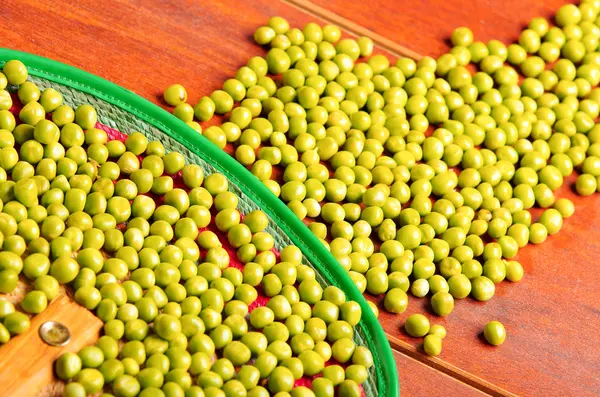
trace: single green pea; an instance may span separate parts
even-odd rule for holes
[[[597,186],[597,182],[593,175],[587,174],[582,174],[578,176],[575,187],[578,194],[585,196],[593,194],[596,190]]]
[[[492,345],[497,346],[503,344],[505,340],[506,336],[506,331],[502,323],[496,321],[492,321],[487,323],[484,329],[484,335],[486,340]]]
[[[560,198],[562,199],[557,200],[554,205],[554,208],[558,210],[560,214],[563,218],[567,218],[573,215],[575,209],[573,204],[570,200],[565,198]]]
[[[18,312],[14,312],[9,314],[4,317],[4,326],[8,332],[12,335],[19,335],[24,333],[28,331],[30,327],[30,322],[29,317],[22,313]]]
[[[35,280],[34,285],[35,289],[41,291],[45,293],[48,300],[49,301],[53,300],[59,293],[59,284],[57,280],[51,276],[46,275],[42,275]]]
[[[405,325],[405,329],[407,333],[411,336],[416,337],[421,337],[426,335],[429,331],[430,326],[429,321],[426,317],[420,314],[413,314],[406,319]]]
[[[429,335],[434,335],[438,337],[439,339],[443,339],[446,337],[447,333],[446,329],[441,325],[437,324],[433,324],[435,325],[431,325],[429,333]]]
[[[172,106],[176,106],[187,101],[187,91],[182,85],[178,84],[173,84],[167,88],[164,92],[163,97],[166,103]]]
[[[28,76],[28,72],[27,68],[21,61],[15,60],[10,60],[4,64],[2,72],[10,84],[15,85],[21,85],[27,80]]]
[[[68,352],[63,354],[55,361],[55,369],[56,373],[60,379],[64,380],[68,380],[74,378],[79,372],[82,368],[82,362],[79,356],[74,353]]]
[[[484,276],[478,276],[471,280],[472,286],[471,295],[476,299],[480,301],[486,301],[492,298],[495,292],[495,286],[493,281],[488,278]]]
[[[449,315],[452,311],[454,307],[454,298],[450,293],[441,291],[434,294],[431,299],[431,304],[433,309],[435,313],[441,316],[445,316]]]
[[[430,356],[437,356],[441,354],[442,348],[442,339],[437,336],[432,334],[428,334],[424,339],[423,348],[426,354]]]
[[[539,223],[535,223],[530,226],[529,233],[529,242],[530,242],[534,244],[539,244],[545,241],[548,235],[548,231],[547,229],[543,224]]]
[[[506,264],[506,277],[509,281],[514,282],[519,282],[523,277],[523,275],[524,271],[522,266],[519,262],[515,261],[508,261]]]
[[[82,397],[86,395],[87,394],[86,389],[81,383],[77,382],[69,382],[65,387],[63,393],[64,396],[69,397]]]

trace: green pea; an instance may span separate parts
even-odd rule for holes
[[[46,309],[48,303],[47,298],[44,292],[40,291],[31,291],[25,295],[21,304],[23,310],[28,313],[34,314],[38,314],[42,312]]]
[[[497,346],[503,344],[505,340],[506,336],[506,332],[503,324],[497,321],[492,321],[487,323],[484,329],[484,335],[486,340],[492,345]]]
[[[18,312],[14,312],[7,315],[4,319],[4,327],[8,330],[11,335],[19,335],[24,333],[28,331],[30,327],[30,322],[29,317],[22,313]]]
[[[413,314],[407,318],[405,325],[405,329],[407,333],[411,336],[416,337],[421,337],[426,335],[429,331],[430,326],[429,321],[426,317],[420,314]]]
[[[529,242],[533,243],[534,244],[539,244],[545,241],[547,237],[548,233],[547,229],[543,224],[539,223],[535,223],[530,226],[529,233]]]
[[[79,372],[82,368],[82,362],[79,356],[74,353],[68,352],[63,354],[55,361],[55,369],[56,373],[60,379],[64,380],[68,380],[76,377]]]
[[[493,281],[488,278],[484,276],[478,276],[471,280],[472,286],[471,295],[476,299],[480,301],[486,301],[492,298],[495,292],[495,286]]]
[[[24,84],[28,77],[28,72],[27,68],[21,61],[15,60],[10,60],[4,64],[2,71],[9,83],[13,85],[19,85]]]
[[[427,355],[432,356],[437,356],[441,353],[442,347],[442,340],[437,335],[430,334],[425,337],[423,345],[424,350]]]

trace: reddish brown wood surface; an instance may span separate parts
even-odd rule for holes
[[[3,32],[0,45],[33,53],[67,63],[108,79],[160,104],[159,97],[168,84],[185,83],[191,104],[218,88],[254,55],[264,55],[265,51],[251,40],[254,29],[267,22],[269,16],[277,14],[284,16],[294,25],[304,24],[314,19],[278,1],[274,2],[263,0],[250,3],[239,0],[212,2],[189,0],[173,1],[119,0],[110,2],[87,0],[78,2],[76,6],[71,6],[69,1],[43,0],[36,1],[6,0],[0,7],[0,26]]]
[[[596,349],[600,324],[600,275],[596,261],[600,248],[600,199],[597,195],[589,198],[575,198],[577,212],[566,223],[561,233],[540,246],[526,248],[518,255],[526,270],[525,280],[518,284],[501,283],[494,299],[486,303],[477,303],[468,299],[457,303],[454,313],[447,319],[431,318],[447,327],[449,334],[444,343],[444,351],[439,359],[429,359],[418,351],[419,341],[405,336],[400,327],[409,314],[427,309],[428,300],[413,300],[407,313],[395,317],[382,312],[381,320],[394,345],[407,355],[397,355],[403,396],[461,396],[475,393],[465,382],[492,394],[514,394],[531,396],[596,395],[600,392],[600,366]],[[315,18],[298,9],[297,4],[314,13],[313,3],[294,1],[295,7],[280,1],[259,0],[251,3],[239,0],[218,2],[138,0],[106,2],[83,0],[75,7],[65,0],[5,0],[0,6],[1,45],[57,59],[106,78],[156,102],[162,89],[175,82],[185,82],[192,103],[219,86],[253,55],[265,53],[249,39],[254,30],[272,15],[281,15],[297,26]],[[456,26],[469,26],[480,40],[495,38],[508,42],[517,37],[521,28],[532,16],[548,16],[566,1],[508,0],[504,2],[485,0],[369,1],[335,1],[315,0],[314,3],[349,19],[348,26],[358,24],[421,54],[439,55],[448,48],[445,40]],[[500,348],[490,348],[478,336],[486,322],[493,319],[503,321],[510,335]]]
[[[443,324],[449,332],[441,359],[430,359],[419,353],[419,341],[406,335],[401,328],[405,318],[416,312],[430,312],[429,300],[412,299],[407,312],[399,316],[382,313],[381,319],[393,345],[408,354],[413,354],[430,365],[492,393],[507,394],[556,396],[569,395],[599,395],[600,381],[596,375],[600,369],[600,362],[588,343],[598,342],[598,337],[586,338],[581,335],[592,334],[600,325],[600,295],[597,286],[600,281],[595,258],[600,251],[600,214],[598,210],[600,199],[597,195],[586,198],[578,197],[565,186],[558,196],[571,198],[576,204],[576,214],[565,222],[563,230],[540,246],[529,246],[521,251],[517,259],[524,265],[526,276],[520,284],[501,283],[497,290],[496,297],[486,304],[467,299],[456,303],[454,312],[446,320],[430,314],[432,322]],[[507,44],[517,39],[521,30],[531,18],[538,16],[551,17],[567,0],[497,2],[482,0],[468,2],[429,0],[415,2],[397,1],[357,2],[314,0],[309,8],[319,15],[322,8],[366,27],[408,49],[424,55],[439,56],[450,48],[448,38],[455,27],[467,26],[473,30],[476,40],[498,39]],[[480,334],[486,322],[495,319],[503,321],[509,335],[505,344],[499,348],[487,346]],[[292,0],[296,5],[303,2]]]
[[[460,26],[467,26],[473,31],[476,40],[486,41],[496,39],[508,43],[517,39],[522,30],[532,18],[540,16],[551,17],[562,4],[577,2],[573,0],[470,0],[390,0],[356,1],[334,0],[311,0],[313,4],[359,24],[386,38],[391,40],[406,48],[421,54],[437,57],[450,49],[448,39],[454,29]],[[299,5],[307,2],[304,0],[289,0]]]
[[[282,2],[258,1],[249,6],[240,0],[217,3],[191,1],[116,1],[111,3],[91,0],[81,1],[73,8],[68,1],[34,1],[9,0],[0,4],[0,28],[3,33],[0,46],[29,52],[67,63],[103,77],[161,105],[160,96],[164,88],[176,82],[185,82],[192,103],[217,88],[252,56],[265,54],[264,50],[251,40],[252,32],[272,15],[281,15],[297,26],[316,19]],[[33,372],[21,370],[8,360],[22,347],[17,341],[36,337],[37,328],[25,336],[10,343],[0,351],[0,366],[3,375],[28,388],[15,394],[12,382],[10,390],[0,379],[0,397],[29,396],[52,377],[51,363],[57,355],[49,354],[44,360],[44,371],[34,384],[27,383]],[[412,360],[403,365],[403,372],[420,377],[424,368],[432,374],[436,372]],[[61,388],[59,382],[53,381],[42,392],[43,397],[59,397]],[[69,349],[76,350],[93,342],[96,336],[89,339],[86,335],[84,344],[69,344]],[[445,377],[447,387],[455,383],[458,391],[464,387],[458,381]],[[93,315],[71,301],[70,306],[81,309],[88,317]],[[10,351],[11,355],[4,355],[4,350]],[[83,328],[75,327],[74,334]]]
[[[430,367],[418,360],[398,352],[394,352],[401,386],[401,396],[422,397],[446,397],[450,396],[471,397],[482,397],[487,395],[487,394],[466,384],[458,382],[456,379],[438,371]]]
[[[589,396],[597,395],[600,389],[600,380],[596,375],[600,369],[597,353],[589,346],[599,341],[594,331],[600,327],[600,297],[597,286],[600,281],[596,258],[600,250],[600,215],[598,211],[600,199],[597,195],[585,198],[575,196],[566,185],[558,196],[571,198],[576,204],[576,214],[566,220],[560,233],[538,246],[531,245],[520,251],[517,258],[524,266],[525,276],[522,282],[515,284],[504,282],[497,286],[496,296],[486,304],[467,299],[456,303],[454,312],[446,320],[430,314],[432,322],[444,325],[448,331],[441,363],[426,359],[439,369],[455,373],[462,378],[464,374],[454,367],[467,371],[466,381],[471,381],[474,376],[515,394],[554,396],[570,395]],[[405,314],[396,317],[384,313],[381,317],[387,331],[400,340],[391,342],[402,350],[412,351],[417,341],[404,333],[402,326],[406,317],[415,312],[430,312],[429,300],[414,300]],[[500,320],[506,327],[508,335],[505,344],[497,348],[487,346],[480,335],[485,323],[492,320]]]

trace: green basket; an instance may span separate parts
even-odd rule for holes
[[[93,105],[97,110],[99,122],[124,133],[138,131],[146,135],[149,139],[160,141],[168,151],[177,151],[184,155],[188,163],[199,164],[207,175],[216,172],[224,174],[230,181],[230,189],[239,196],[239,209],[244,214],[260,208],[270,217],[269,233],[274,236],[277,249],[293,244],[302,250],[305,262],[316,271],[318,281],[323,285],[334,285],[342,289],[348,298],[361,304],[363,316],[355,332],[355,343],[369,347],[375,360],[369,378],[363,385],[366,397],[384,396],[399,397],[400,390],[394,357],[384,331],[364,298],[344,270],[322,244],[296,216],[252,174],[226,153],[218,148],[203,136],[197,133],[183,122],[159,107],[133,93],[106,80],[78,69],[49,59],[9,49],[0,49],[0,66],[10,59],[19,59],[28,66],[31,80],[42,88],[52,87],[61,92],[65,103],[74,106],[85,103]]]

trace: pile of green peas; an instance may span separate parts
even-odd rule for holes
[[[64,397],[80,397],[102,393],[102,397],[208,397],[261,396],[324,397],[359,397],[374,361],[369,349],[355,343],[354,330],[362,315],[360,304],[347,300],[343,291],[334,286],[321,287],[313,268],[303,263],[303,253],[295,246],[286,246],[276,254],[274,237],[266,231],[270,220],[260,209],[243,215],[237,210],[239,198],[229,190],[228,178],[218,172],[206,176],[200,166],[186,163],[183,154],[166,151],[163,145],[137,132],[114,139],[97,126],[98,115],[91,105],[82,105],[74,109],[63,103],[61,93],[49,87],[42,92],[28,77],[27,68],[19,61],[8,61],[0,76],[0,294],[13,293],[22,274],[33,286],[16,308],[7,299],[0,299],[0,345],[31,328],[29,316],[43,312],[65,283],[74,291],[74,301],[95,313],[104,323],[103,334],[93,346],[59,356],[55,364],[56,375],[65,382]],[[19,102],[14,104],[8,89],[13,90]]]
[[[431,296],[432,310],[441,317],[451,314],[455,300],[469,296],[482,302],[492,298],[497,284],[505,280],[518,283],[523,277],[523,267],[515,258],[519,250],[530,243],[539,244],[560,231],[564,220],[575,212],[571,200],[556,195],[569,175],[579,172],[573,187],[579,195],[588,196],[600,190],[600,127],[595,122],[600,113],[600,0],[583,0],[579,5],[568,4],[557,10],[555,27],[543,18],[534,18],[514,44],[474,41],[473,32],[462,26],[451,33],[452,50],[438,58],[400,59],[393,63],[384,55],[373,55],[373,42],[367,38],[344,38],[338,26],[309,23],[302,29],[293,28],[282,17],[274,17],[254,32],[255,43],[269,48],[265,57],[255,56],[218,90],[203,98],[193,107],[185,102],[185,87],[176,84],[165,91],[165,101],[176,107],[174,113],[242,163],[274,193],[321,239],[363,292],[378,296],[384,294],[383,306],[388,312],[403,313],[408,305],[407,291],[415,297]],[[216,114],[228,117],[225,123],[202,130],[198,122],[208,121]],[[532,208],[542,208],[540,217],[532,215]]]

